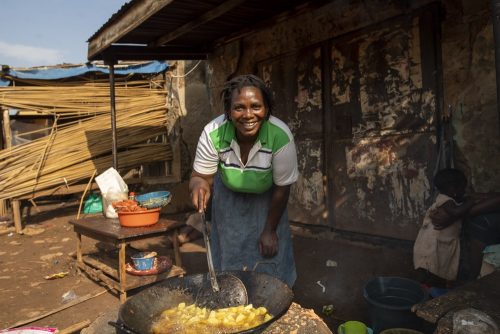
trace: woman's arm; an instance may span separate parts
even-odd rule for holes
[[[209,199],[211,195],[211,189],[214,179],[214,175],[206,175],[193,171],[190,180],[189,184],[189,188],[191,199],[193,205],[200,213],[205,210]]]
[[[495,195],[490,195],[489,197],[478,202],[472,207],[469,213],[470,216],[475,216],[492,212],[500,211],[500,195],[494,194]]]
[[[446,202],[442,205],[431,212],[429,216],[434,227],[434,229],[439,230],[443,229],[451,225],[460,219],[464,218],[469,212],[474,205],[475,202],[473,200],[467,199],[460,205],[456,205],[454,201],[450,200]]]
[[[264,229],[261,234],[259,246],[260,252],[264,257],[272,257],[276,255],[278,250],[278,238],[276,232],[280,219],[286,209],[290,191],[290,185],[282,186],[274,185],[269,211]]]

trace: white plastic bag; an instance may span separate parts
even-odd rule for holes
[[[103,203],[103,211],[104,215],[108,218],[118,218],[118,213],[117,213],[112,205],[113,202],[121,201],[126,199],[129,197],[128,196],[127,192],[109,192],[107,193],[103,193],[102,197]]]
[[[120,192],[124,192],[128,193],[128,187],[117,171],[112,167],[111,167],[96,177],[95,179],[102,193],[115,192],[115,193]]]
[[[128,198],[128,187],[117,171],[112,167],[99,175],[95,179],[97,183],[102,194],[104,215],[108,218],[117,218],[118,215],[111,204],[116,201],[120,201]]]

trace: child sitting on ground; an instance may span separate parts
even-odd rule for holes
[[[450,288],[456,283],[460,260],[460,239],[463,220],[468,217],[476,216],[485,213],[496,210],[500,207],[500,196],[489,198],[480,198],[464,197],[467,184],[467,180],[464,174],[456,169],[449,168],[441,170],[435,175],[434,184],[439,193],[434,203],[427,211],[414,244],[413,255],[414,266],[418,273],[420,281],[427,285],[442,288]]]

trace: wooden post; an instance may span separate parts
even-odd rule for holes
[[[83,263],[82,248],[82,237],[80,233],[76,233],[77,239],[77,245],[76,254],[77,262],[79,263]]]
[[[22,223],[20,205],[20,201],[18,200],[13,200],[11,201],[13,216],[13,218],[15,226],[16,233],[21,234],[22,234],[22,228],[23,230]]]
[[[0,217],[5,216],[8,214],[7,209],[8,205],[7,200],[0,200]],[[3,117],[3,131],[2,142],[4,143],[1,148],[7,147],[7,134],[5,129],[8,124],[6,124],[5,116],[4,115]],[[2,111],[3,116],[5,112],[6,112],[8,118],[8,111],[0,107],[0,111]],[[10,130],[10,125],[9,128]]]
[[[12,147],[12,137],[10,125],[10,119],[9,112],[6,108],[3,111],[3,124],[5,140],[5,146],[7,149]],[[22,233],[22,226],[20,206],[20,200],[12,200],[11,202],[12,214],[15,226],[16,233]]]
[[[176,228],[173,232],[173,243],[174,255],[175,263],[177,266],[182,267],[182,262],[179,246],[180,248],[178,237],[178,228]]]
[[[121,242],[119,246],[120,246],[119,253],[119,270],[120,292],[120,302],[123,304],[126,300],[127,296],[126,289],[126,244],[125,242]]]
[[[118,146],[117,141],[116,117],[115,91],[115,78],[114,67],[115,61],[113,61],[108,63],[109,70],[110,92],[110,110],[111,118],[112,150],[112,154],[113,168],[118,170],[117,149]]]

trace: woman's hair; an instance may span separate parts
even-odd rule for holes
[[[251,74],[249,75],[240,75],[233,78],[225,83],[221,92],[220,95],[223,105],[225,115],[227,119],[230,119],[231,104],[232,100],[233,92],[237,89],[239,93],[243,87],[254,87],[258,88],[261,92],[263,99],[264,104],[267,110],[266,120],[271,116],[274,105],[271,91],[265,84],[263,80],[256,76]]]
[[[457,169],[451,168],[445,168],[447,169],[442,169],[437,172],[434,178],[434,185],[440,193],[445,193],[449,192],[452,188],[458,186],[456,185],[461,185],[465,186],[467,184],[467,180],[465,174],[461,171]]]

